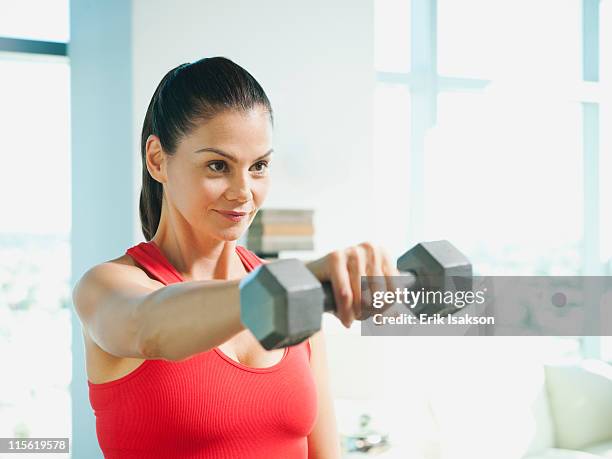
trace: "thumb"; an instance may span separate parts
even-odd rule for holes
[[[305,263],[306,266],[320,282],[326,281],[330,279],[329,271],[329,267],[328,263],[327,256],[325,256],[318,259],[310,261]]]

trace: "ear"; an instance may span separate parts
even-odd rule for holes
[[[146,142],[146,163],[148,171],[153,178],[160,183],[164,183],[167,181],[166,168],[166,156],[162,148],[161,143],[158,137],[154,135],[149,135]]]

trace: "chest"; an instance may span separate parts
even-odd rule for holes
[[[317,393],[314,379],[309,366],[307,351],[302,345],[290,348],[281,367],[269,371],[263,370],[257,372],[234,366],[213,352],[206,352],[180,362],[149,360],[143,370],[121,384],[100,390],[90,391],[90,398],[95,411],[101,439],[109,449],[136,448],[148,451],[175,443],[178,437],[197,449],[203,450],[220,442],[228,448],[247,433],[250,446],[254,439],[270,438],[272,431],[276,441],[291,439],[303,439],[311,432],[317,417]],[[268,457],[285,457],[279,453]],[[228,457],[244,457],[240,453]]]
[[[285,352],[285,349],[277,349],[268,351],[263,348],[249,330],[246,330],[236,335],[218,347],[224,354],[233,360],[250,367],[257,368],[261,368],[270,367],[280,362]]]

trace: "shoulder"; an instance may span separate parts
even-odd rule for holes
[[[87,270],[76,283],[73,292],[73,298],[81,297],[99,289],[115,284],[119,285],[128,282],[142,285],[147,287],[156,288],[164,285],[159,282],[150,278],[142,268],[128,255],[125,254],[114,259],[97,264]]]
[[[127,276],[130,281],[137,281],[148,284],[159,284],[161,283],[149,277],[145,270],[129,255],[126,253],[116,258],[101,263],[91,268],[89,271],[94,271],[100,273],[106,272],[110,275],[123,276]]]

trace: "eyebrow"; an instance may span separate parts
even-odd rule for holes
[[[237,162],[237,158],[229,153],[223,151],[216,148],[206,147],[208,148],[203,148],[195,151],[195,153],[205,152],[206,151],[215,153],[225,157],[235,162]],[[255,159],[255,161],[261,160],[262,159],[270,155],[275,150],[271,149],[268,152],[261,156]]]

